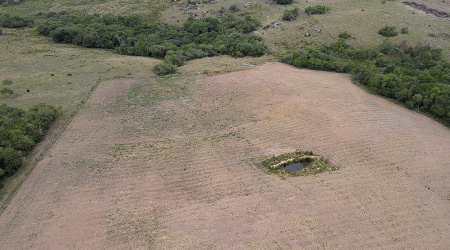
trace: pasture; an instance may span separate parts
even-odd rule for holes
[[[290,248],[298,246],[341,249],[356,248],[442,248],[448,245],[448,204],[449,150],[450,136],[447,128],[424,116],[367,93],[351,83],[348,75],[298,69],[278,63],[267,63],[252,69],[209,77],[201,75],[156,79],[121,78],[102,82],[71,122],[58,140],[34,169],[0,217],[1,244],[9,248],[169,248]],[[297,149],[312,150],[329,158],[331,162],[342,167],[338,171],[311,176],[282,179],[257,167],[255,163],[270,156],[293,151]]]
[[[83,48],[66,44],[55,44],[48,38],[40,36],[32,29],[4,29],[0,39],[0,82],[11,78],[13,95],[1,95],[0,103],[27,108],[42,102],[61,107],[62,113],[45,138],[27,159],[25,165],[0,192],[0,246],[9,249],[40,248],[84,249],[89,248],[135,249],[140,248],[322,248],[345,249],[427,248],[442,249],[448,246],[449,217],[450,137],[448,128],[420,114],[368,93],[352,83],[349,75],[299,69],[275,62],[275,56],[285,50],[335,41],[339,33],[346,31],[352,34],[351,43],[355,45],[378,45],[385,39],[376,32],[385,25],[408,27],[409,32],[390,39],[395,42],[426,43],[443,49],[444,57],[450,59],[450,42],[447,38],[450,22],[409,8],[398,1],[316,0],[300,1],[284,7],[267,1],[219,1],[197,5],[199,9],[186,9],[186,1],[124,0],[75,1],[63,0],[37,0],[9,6],[0,6],[0,13],[12,13],[24,16],[47,11],[67,11],[78,13],[142,14],[147,19],[180,24],[191,14],[214,16],[236,3],[238,17],[249,13],[263,24],[257,34],[264,38],[270,49],[268,55],[258,58],[213,57],[190,61],[180,68],[178,74],[166,77],[156,77],[151,69],[162,60],[144,57],[122,56],[107,50]],[[258,167],[261,161],[275,155],[293,152],[298,149],[309,150],[326,157],[341,168],[334,172],[283,179]],[[302,12],[297,20],[276,25],[281,19],[283,11],[297,7],[301,10],[319,4],[331,6],[330,14],[308,16]],[[449,12],[448,3],[437,1],[417,1]]]

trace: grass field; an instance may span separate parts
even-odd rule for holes
[[[4,29],[5,35],[0,36],[0,82],[6,79],[11,79],[13,83],[7,87],[14,91],[13,95],[0,95],[0,102],[13,106],[21,107],[26,109],[40,103],[44,103],[61,107],[62,113],[54,125],[47,138],[28,158],[22,171],[9,181],[12,183],[0,191],[0,196],[3,201],[9,197],[9,193],[13,192],[21,182],[32,166],[40,158],[42,153],[54,142],[70,120],[84,103],[98,84],[102,81],[110,79],[126,77],[147,78],[153,76],[152,68],[158,60],[150,58],[120,56],[106,50],[96,50],[61,44],[54,44],[50,39],[36,35],[32,29]]]
[[[14,176],[0,192],[0,245],[10,249],[37,248],[159,248],[294,248],[298,247],[346,249],[353,248],[444,248],[448,246],[449,190],[449,129],[428,118],[365,92],[351,83],[349,75],[296,69],[276,62],[272,54],[259,58],[235,58],[224,56],[188,61],[175,76],[157,78],[151,69],[161,61],[152,58],[123,56],[103,49],[90,49],[64,44],[55,44],[48,38],[40,36],[31,28],[20,29],[3,29],[5,35],[0,36],[0,82],[11,78],[14,95],[0,95],[0,103],[27,108],[42,102],[61,107],[63,112],[46,137],[28,158],[24,168]],[[262,25],[257,34],[263,36],[272,52],[335,41],[341,31],[352,33],[351,43],[357,45],[378,45],[384,40],[376,31],[384,25],[408,27],[409,32],[390,39],[396,42],[424,43],[443,48],[445,58],[450,59],[450,41],[443,36],[432,38],[428,34],[449,34],[450,22],[408,8],[399,1],[365,1],[353,0],[331,1],[299,1],[287,6],[280,6],[267,1],[218,1],[199,5],[197,9],[185,10],[187,1],[119,0],[102,1],[37,0],[9,6],[0,6],[0,12],[28,16],[39,12],[64,10],[76,13],[142,14],[147,19],[180,24],[191,14],[214,16],[236,3],[239,9],[235,15],[249,14],[259,19]],[[342,168],[330,174],[282,179],[258,169],[255,163],[273,155],[292,152],[298,149],[310,150],[327,157]],[[318,4],[330,6],[332,11],[325,15],[306,16],[303,12],[298,19],[266,30],[261,28],[281,20],[284,9],[303,8]],[[450,12],[448,4],[438,0],[421,2]]]
[[[343,0],[339,1],[297,1],[290,5],[280,5],[274,4],[270,1],[240,1],[233,0],[215,2],[211,4],[199,5],[198,9],[186,9],[184,1],[177,2],[174,6],[163,11],[161,20],[175,24],[179,24],[191,14],[202,16],[217,16],[223,7],[230,14],[229,7],[235,3],[240,11],[230,12],[239,15],[250,14],[261,22],[263,27],[270,25],[274,22],[284,22],[280,25],[266,30],[261,29],[257,32],[265,39],[272,51],[279,51],[285,48],[296,48],[334,42],[338,39],[338,34],[345,31],[352,34],[351,43],[358,46],[365,45],[380,45],[386,38],[378,34],[378,30],[385,25],[394,26],[399,30],[406,26],[409,30],[409,34],[402,34],[390,39],[395,42],[405,41],[410,44],[415,45],[419,43],[428,43],[433,46],[443,48],[445,57],[450,59],[450,41],[443,39],[434,39],[428,36],[430,34],[449,33],[450,27],[449,20],[428,15],[420,11],[410,9],[399,0],[386,2],[378,1]],[[328,14],[307,16],[303,11],[306,7],[318,5],[318,4],[330,6],[331,10]],[[296,7],[300,9],[300,16],[295,21],[281,21],[283,11],[292,9]],[[441,10],[450,10],[449,4],[441,1],[425,1],[431,7]],[[311,35],[306,37],[306,32]]]
[[[134,248],[166,249],[171,248],[293,248],[297,247],[345,249],[356,248],[445,248],[448,244],[448,204],[449,150],[450,136],[447,128],[424,116],[367,93],[351,83],[349,75],[297,69],[278,63],[267,63],[252,69],[209,77],[201,74],[158,79],[121,78],[102,82],[26,180],[0,217],[0,244],[7,248]],[[258,168],[255,163],[273,155],[292,152],[298,149],[311,150],[327,157],[342,168],[336,171],[312,176],[283,179]]]
[[[389,1],[370,1],[350,0],[330,1],[326,0],[298,1],[288,5],[277,5],[270,1],[246,1],[238,0],[216,1],[187,7],[187,1],[178,1],[170,3],[166,1],[146,0],[115,0],[91,1],[79,0],[75,1],[61,0],[38,0],[34,1],[26,1],[22,4],[0,7],[0,13],[10,13],[25,16],[47,11],[68,11],[72,13],[110,13],[124,15],[134,13],[143,15],[146,20],[158,20],[180,25],[191,15],[216,17],[224,13],[232,13],[238,16],[249,15],[258,19],[262,23],[262,27],[270,25],[274,22],[280,22],[284,10],[292,9],[296,7],[301,10],[299,18],[292,22],[285,21],[280,25],[266,30],[260,29],[257,33],[264,38],[273,52],[285,48],[295,48],[333,42],[338,38],[338,34],[345,31],[351,33],[353,38],[349,41],[356,45],[380,45],[385,38],[377,34],[378,30],[385,25],[394,26],[399,30],[405,27],[409,29],[409,34],[402,34],[390,39],[396,42],[406,41],[410,44],[425,43],[444,49],[445,58],[450,59],[450,41],[444,37],[432,38],[429,34],[448,34],[450,29],[450,23],[448,19],[435,17],[410,8],[403,4],[401,0]],[[313,6],[318,4],[330,6],[331,10],[328,14],[307,16],[303,11],[306,7]],[[444,1],[435,0],[431,1],[416,1],[420,3],[424,3],[431,8],[450,12],[450,4]],[[237,5],[238,11],[229,10],[232,5]],[[306,37],[306,32],[311,35]]]

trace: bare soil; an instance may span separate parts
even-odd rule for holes
[[[298,69],[278,63],[267,63],[249,70],[214,76],[180,77],[169,79],[118,79],[102,82],[47,155],[34,169],[0,217],[0,245],[5,249],[80,249],[257,248],[402,249],[406,248],[429,249],[444,249],[449,246],[450,136],[449,129],[424,116],[367,93],[350,82],[350,75]],[[257,168],[254,163],[272,155],[290,152],[297,149],[310,150],[328,157],[332,163],[340,165],[340,171],[313,176],[282,179]]]

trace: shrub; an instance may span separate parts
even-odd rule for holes
[[[4,81],[3,79],[3,84],[6,85],[11,85],[13,83],[11,79],[5,79]]]
[[[330,11],[331,9],[331,8],[327,6],[317,5],[318,6],[311,7],[307,7],[305,10],[305,11],[308,15],[315,14],[324,14]]]
[[[165,56],[164,61],[164,62],[170,64],[178,66],[182,66],[185,62],[187,59],[187,57],[181,54],[169,54],[169,53]]]
[[[65,43],[72,43],[75,38],[77,37],[78,33],[78,29],[71,27],[60,27],[50,32],[50,36],[54,42]]]
[[[294,1],[292,0],[274,0],[277,4],[286,5],[286,4],[290,4]]]
[[[402,34],[408,34],[409,32],[408,28],[404,27],[406,28],[402,28],[401,31]]]
[[[28,27],[32,27],[33,25],[33,20],[29,19],[25,19],[18,16],[12,16],[8,14],[0,14],[0,27],[9,28],[15,28]]]
[[[288,10],[284,11],[284,13],[282,19],[287,21],[291,21],[296,19],[298,17],[299,13],[299,9],[297,8],[296,8],[292,10]]]
[[[351,38],[351,34],[347,32],[341,32],[338,36],[338,37],[343,39],[347,39]]]
[[[237,5],[238,4],[232,4],[229,8],[230,11],[234,12],[239,11],[239,9]]]
[[[156,64],[154,67],[154,71],[157,75],[161,76],[175,73],[176,71],[176,66],[172,64],[166,63],[159,63],[161,64]]]
[[[398,30],[397,32],[396,27],[388,26],[386,26],[382,28],[377,32],[381,35],[387,37],[393,37],[398,35]]]
[[[4,89],[0,90],[0,93],[3,94],[10,94],[10,95],[14,94],[14,91],[12,89],[8,88],[2,88]]]
[[[0,29],[0,35],[3,35],[4,34],[2,29]]]

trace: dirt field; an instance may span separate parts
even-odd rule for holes
[[[424,116],[367,93],[351,83],[348,75],[297,69],[279,63],[267,63],[254,69],[209,77],[201,75],[181,78],[144,80],[134,79],[117,79],[101,83],[87,103],[74,118],[64,134],[29,176],[0,217],[0,245],[5,249],[138,249],[260,248],[397,249],[444,249],[449,246],[450,134],[447,128]],[[283,179],[265,173],[253,164],[260,158],[296,150],[312,150],[329,158],[332,162],[341,166],[339,171],[312,176]]]

